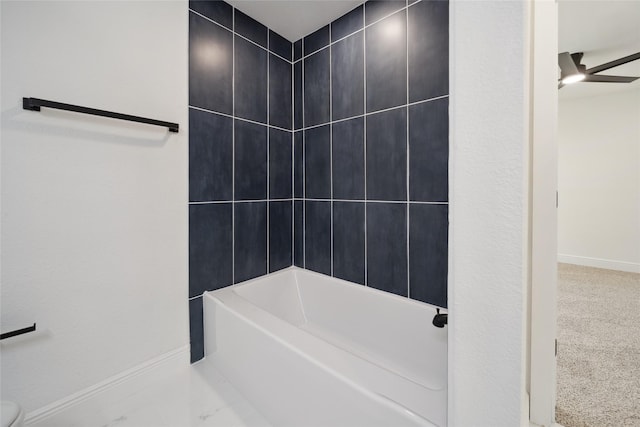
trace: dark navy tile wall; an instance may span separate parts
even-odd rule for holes
[[[293,213],[291,200],[285,201],[269,201],[269,272],[271,272],[286,268],[292,265],[292,217]]]
[[[409,185],[410,201],[448,201],[448,160],[449,154],[448,133],[448,98],[442,98],[433,101],[409,106],[409,139],[410,161]]]
[[[398,106],[407,103],[407,69],[406,30],[406,13],[401,11],[374,24],[366,29],[366,79],[367,85],[366,104],[367,112]]]
[[[367,2],[332,22],[329,31],[324,27],[294,44],[294,161],[294,265],[440,306],[447,307],[448,187],[448,48],[448,1],[422,1],[386,0]]]
[[[366,120],[367,134],[366,172],[367,199],[378,200],[406,200],[407,149],[406,130],[407,123],[406,118],[406,108],[399,108],[367,116]]]
[[[195,13],[189,13],[189,105],[227,114],[232,114],[233,88],[232,84],[233,62],[233,34],[226,29],[214,24]]]
[[[233,153],[233,118],[212,114],[194,109],[190,114],[189,119],[190,148],[189,153],[189,197],[191,201],[220,200],[231,200],[233,189],[232,163]]]
[[[330,118],[330,50],[324,49],[304,59],[304,75],[303,82],[304,86],[303,95],[303,120],[304,126],[312,126],[329,122]]]
[[[367,203],[366,209],[367,221],[366,229],[367,241],[367,254],[368,258],[367,269],[367,285],[382,290],[405,296],[408,295],[407,268],[407,205],[398,203]]]
[[[305,268],[321,273],[331,275],[331,202],[327,201],[306,201],[304,218],[305,224],[305,233],[306,237],[304,245],[305,257]]]
[[[332,108],[332,119],[337,120],[362,114],[363,112],[364,80],[364,54],[363,45],[364,35],[362,31],[332,45],[331,56],[331,62]]]
[[[364,5],[361,5],[331,23],[331,41],[334,42],[359,30],[364,27]]]
[[[225,2],[191,0],[189,45],[190,175],[190,313],[192,361],[203,357],[201,293],[294,265],[433,304],[447,307],[448,187],[448,1],[371,0],[293,44]]]
[[[332,126],[332,151],[333,197],[337,199],[360,200],[364,200],[365,196],[364,151],[364,118],[360,117],[335,123]]]
[[[203,358],[204,356],[203,306],[202,297],[200,297],[189,300],[189,319],[190,331],[191,353],[191,363],[195,362]]]
[[[325,125],[318,127],[309,129],[304,131],[304,144],[305,162],[304,166],[305,184],[305,190],[306,198],[319,199],[331,199],[331,138],[329,125]]]
[[[267,52],[258,46],[236,35],[234,40],[235,46],[235,77],[234,98],[235,106],[234,115],[237,117],[248,119],[262,123],[266,123],[267,113]]]
[[[267,250],[266,246],[267,224],[267,202],[251,202],[247,203],[234,203],[234,260],[235,266],[234,273],[236,282],[245,281],[266,274],[267,270]]]
[[[292,68],[291,63],[280,58],[274,55],[270,55],[269,73],[275,77],[269,79],[269,124],[286,129],[291,129],[292,125]]]
[[[365,219],[365,204],[353,202],[333,202],[333,233],[334,237],[333,246],[334,276],[342,279],[361,284],[365,284],[365,231],[364,227]]]
[[[202,293],[229,285],[290,266],[294,262],[293,231],[293,107],[292,102],[293,44],[250,17],[222,1],[191,1],[189,5],[189,106],[189,298],[192,362],[203,357]],[[295,224],[300,227],[301,218],[296,217]],[[300,63],[300,88],[302,83]]]
[[[195,297],[200,295],[207,290],[218,289],[232,283],[233,268],[232,259],[232,203],[221,203],[219,204],[195,205],[189,205],[189,239],[190,243],[189,252],[189,297]]]
[[[446,95],[449,91],[448,84],[449,62],[448,23],[448,2],[440,1],[421,1],[408,9],[408,16],[409,40],[408,47],[409,59],[408,66],[410,102]]]
[[[291,132],[271,128],[269,132],[269,199],[292,199],[292,149]]]
[[[405,6],[405,0],[371,0],[365,3],[366,13],[366,25],[369,25],[392,13],[397,11],[401,9]]]
[[[448,205],[410,204],[409,226],[410,288],[411,298],[445,307],[447,306],[447,253],[448,223]]]

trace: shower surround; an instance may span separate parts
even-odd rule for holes
[[[192,362],[203,356],[202,294],[293,265],[439,306],[447,307],[448,170],[448,50],[448,1],[369,1],[293,44],[223,1],[190,1],[190,173],[190,306]]]

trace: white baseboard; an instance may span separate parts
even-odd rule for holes
[[[558,254],[558,262],[585,266],[636,273],[640,273],[640,263],[636,263],[604,259],[572,255],[562,254]]]
[[[189,345],[185,345],[176,349],[142,363],[104,380],[92,386],[86,388],[57,401],[28,413],[25,418],[25,425],[29,425],[35,423],[55,414],[69,407],[77,404],[97,394],[117,385],[151,371],[157,368],[166,368],[171,365],[177,366],[188,365],[190,356]]]

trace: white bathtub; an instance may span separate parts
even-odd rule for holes
[[[204,294],[205,363],[213,363],[275,427],[337,426],[354,427],[446,426],[447,400],[447,330],[434,327],[431,322],[436,312],[431,306],[355,284],[293,267],[273,274]]]

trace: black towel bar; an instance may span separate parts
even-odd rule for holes
[[[36,323],[32,324],[34,325],[28,327],[8,332],[0,334],[0,340],[4,340],[4,339],[13,337],[19,335],[24,334],[35,331],[36,329]]]
[[[142,123],[164,127],[167,127],[169,131],[177,133],[179,130],[179,124],[124,114],[102,110],[79,106],[52,101],[35,98],[31,98],[23,97],[23,110],[40,111],[41,107],[45,107],[70,111],[80,113],[100,116]]]

